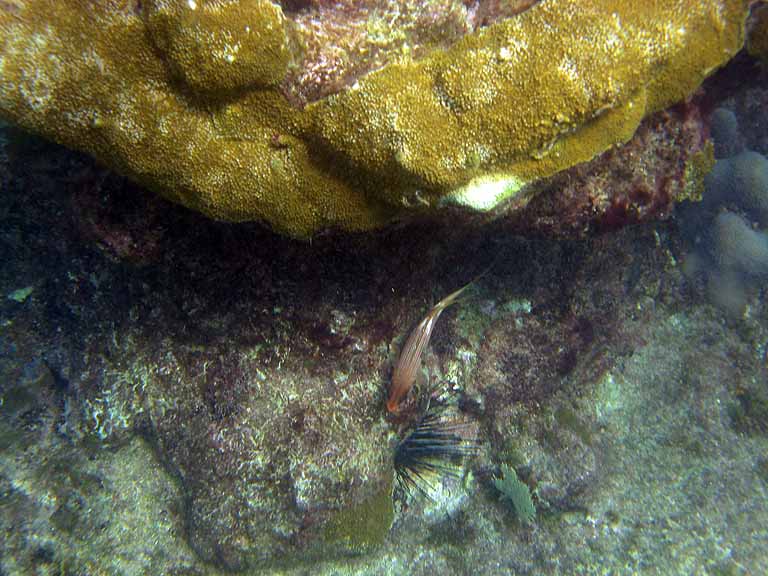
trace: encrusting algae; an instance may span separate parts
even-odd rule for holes
[[[436,50],[416,62],[405,58],[359,80],[353,87],[300,109],[291,105],[278,86],[291,65],[284,16],[277,5],[265,0],[137,2],[126,0],[86,3],[75,0],[13,0],[0,3],[0,117],[70,147],[90,153],[100,161],[173,200],[220,220],[263,220],[281,232],[304,237],[331,226],[356,231],[380,227],[395,218],[453,203],[475,210],[490,210],[537,180],[584,161],[631,137],[643,117],[685,98],[742,47],[748,0],[547,0],[522,13],[464,37],[447,50]]]

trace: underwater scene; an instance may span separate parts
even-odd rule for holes
[[[768,1],[735,0],[0,0],[0,576],[675,575],[747,576],[768,574]]]

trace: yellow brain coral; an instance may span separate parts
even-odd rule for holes
[[[145,20],[153,41],[163,54],[170,68],[188,85],[194,89],[214,96],[241,88],[276,85],[281,81],[288,67],[289,55],[283,17],[280,8],[267,0],[243,0],[227,3],[200,2],[185,0],[151,0],[146,5]]]
[[[449,201],[476,209],[490,209],[529,183],[585,160],[630,137],[643,116],[683,99],[742,46],[748,0],[548,0],[515,17],[500,21],[418,61],[401,60],[363,78],[346,91],[299,109],[290,105],[277,86],[291,64],[284,18],[278,6],[266,0],[152,0],[142,6],[134,0],[108,0],[85,3],[79,0],[7,0],[0,5],[0,115],[25,128],[84,151],[169,198],[217,218],[233,220],[261,219],[289,235],[306,236],[322,228],[371,229],[409,212],[436,209]]]

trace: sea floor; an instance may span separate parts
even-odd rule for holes
[[[216,307],[222,285],[231,286],[241,311],[267,310],[281,326],[263,346],[293,347],[286,363],[336,361],[334,387],[342,389],[348,343],[354,367],[371,360],[369,430],[386,430],[384,445],[398,432],[382,411],[388,371],[406,332],[434,301],[490,265],[473,299],[445,315],[426,361],[432,381],[445,381],[469,399],[478,425],[479,454],[467,463],[463,480],[438,482],[433,500],[395,495],[394,522],[381,540],[354,552],[333,547],[302,562],[302,545],[241,570],[253,574],[768,574],[768,308],[763,287],[753,289],[739,314],[717,307],[683,267],[688,251],[676,217],[584,241],[525,240],[495,232],[457,235],[447,231],[400,229],[377,241],[324,238],[313,245],[275,239],[259,228],[211,223],[141,195],[129,196],[86,158],[19,134],[7,137],[0,170],[0,564],[3,575],[52,574],[224,574],[228,558],[209,544],[227,536],[193,520],[200,501],[217,511],[216,487],[195,491],[199,479],[179,457],[152,398],[151,376],[137,373],[137,349],[165,346],[164,354],[207,354],[208,332],[220,358],[226,338],[241,345],[229,307]],[[537,505],[535,521],[526,525],[492,487],[501,462],[515,466]],[[234,236],[244,255],[205,258],[224,251],[200,246]],[[289,388],[303,371],[274,365],[275,383]],[[333,391],[326,391],[331,412],[337,401],[339,418],[357,422]],[[333,334],[351,317],[363,328],[338,341]],[[314,413],[306,410],[292,430],[307,435]],[[374,439],[349,457],[377,454],[382,441]],[[331,330],[318,330],[312,318],[328,313]],[[385,314],[396,317],[383,332],[375,318]],[[117,399],[137,405],[106,414]],[[179,444],[196,437],[179,423]],[[245,371],[242,358],[220,360],[221,371],[233,362]],[[301,456],[304,444],[283,448]],[[175,399],[161,396],[170,414]]]

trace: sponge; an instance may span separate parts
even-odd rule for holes
[[[755,220],[762,227],[768,227],[768,159],[756,152],[750,151],[745,151],[730,159],[733,192],[736,200]]]
[[[718,160],[713,169],[705,179],[705,193],[701,206],[706,210],[711,210],[724,204],[733,204],[743,210],[762,227],[768,227],[768,159],[754,151],[746,150],[731,158]]]
[[[730,110],[726,108],[717,108],[712,113],[710,117],[710,133],[714,142],[716,158],[728,158],[742,151],[743,147],[736,115]]]
[[[680,231],[694,247],[686,259],[684,273],[694,285],[705,279],[707,295],[710,301],[734,319],[742,317],[750,298],[768,281],[768,159],[760,153],[745,149],[736,114],[727,108],[716,108],[710,117],[711,134],[715,142],[716,164],[705,179],[705,190],[701,202],[680,206]]]
[[[768,235],[760,231],[752,229],[749,223],[740,216],[729,212],[723,212],[716,217],[713,228],[714,246],[715,257],[721,270],[752,278],[768,278]]]

